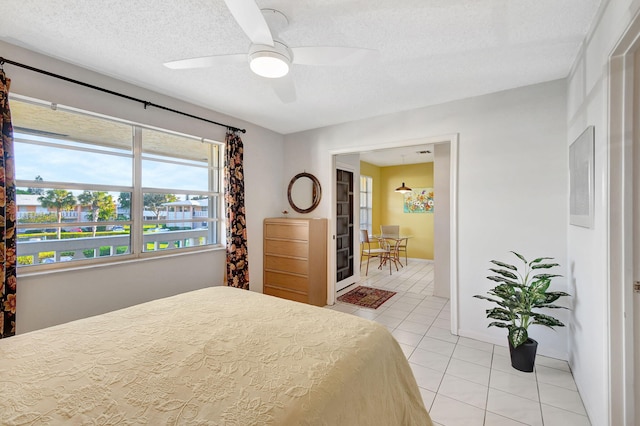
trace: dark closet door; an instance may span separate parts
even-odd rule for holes
[[[337,203],[336,210],[336,241],[337,291],[354,281],[348,279],[354,275],[354,228],[353,224],[354,220],[353,210],[354,196],[354,173],[346,170],[336,169],[336,184]],[[342,281],[345,285],[341,286]]]

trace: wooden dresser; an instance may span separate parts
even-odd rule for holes
[[[263,293],[318,306],[325,306],[327,299],[327,219],[267,218],[264,222],[264,243],[263,248],[264,256]]]

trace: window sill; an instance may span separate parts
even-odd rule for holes
[[[94,269],[98,269],[123,265],[142,262],[148,262],[161,261],[165,259],[186,256],[191,256],[211,252],[225,251],[226,247],[222,245],[217,245],[204,248],[196,247],[192,249],[182,249],[178,252],[174,251],[164,252],[166,253],[150,252],[142,253],[135,255],[123,255],[116,258],[112,257],[101,259],[97,259],[80,261],[76,264],[63,263],[21,267],[17,269],[17,277],[28,277],[71,272],[81,270]]]

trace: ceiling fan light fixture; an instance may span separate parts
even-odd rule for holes
[[[257,75],[268,78],[279,78],[288,74],[291,63],[291,57],[288,53],[288,49],[284,44],[274,41],[274,46],[258,45],[252,46],[249,53],[249,59],[250,69]]]
[[[289,70],[289,65],[281,58],[265,55],[257,55],[251,59],[250,66],[251,70],[256,74],[268,78],[279,78],[285,76]]]

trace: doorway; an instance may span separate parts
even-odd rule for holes
[[[640,425],[640,342],[640,294],[633,283],[640,282],[640,42],[640,16],[637,16],[619,42],[610,58],[609,115],[609,200],[610,204],[609,225],[609,304],[609,326],[610,348],[609,357],[610,387],[609,398],[610,424]]]
[[[458,327],[457,300],[457,186],[457,153],[458,135],[454,134],[435,138],[424,138],[393,142],[372,146],[362,146],[348,147],[330,151],[333,167],[333,175],[336,176],[337,162],[341,162],[345,155],[354,155],[359,160],[360,153],[364,152],[425,145],[426,144],[434,144],[447,147],[447,170],[448,176],[447,189],[449,193],[448,206],[448,217],[446,243],[446,247],[435,250],[442,258],[446,258],[447,262],[443,263],[445,271],[440,270],[442,276],[447,278],[446,297],[450,298],[451,310],[451,332],[457,334]],[[335,276],[337,264],[336,259],[336,233],[331,238],[334,247],[329,250],[329,276]],[[329,282],[328,295],[328,304],[335,303],[336,293],[341,287],[337,286],[335,280]],[[333,205],[331,217],[333,229],[336,230],[337,213],[336,208],[336,196],[335,191],[332,195]],[[356,257],[354,264],[356,273],[359,259]],[[356,225],[360,226],[356,214]],[[355,247],[359,247],[359,242],[355,242]],[[358,192],[358,188],[354,188],[354,192]],[[337,187],[334,180],[333,188]],[[359,181],[355,175],[354,181]]]

